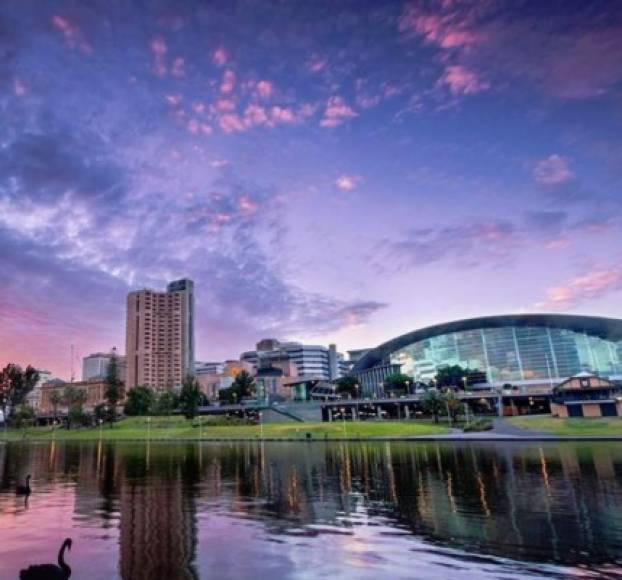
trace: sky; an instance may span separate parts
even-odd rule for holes
[[[124,345],[125,302],[128,291],[145,287],[163,289],[168,281],[188,276],[195,281],[197,360],[236,358],[263,337],[337,344],[340,350],[369,347],[416,328],[459,318],[517,312],[567,312],[619,317],[622,294],[622,2],[572,1],[387,2],[373,1],[151,1],[109,0],[71,1],[3,0],[0,11],[0,362],[30,363],[67,379],[74,345],[76,372],[82,355]]]

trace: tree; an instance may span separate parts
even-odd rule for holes
[[[421,401],[424,411],[429,414],[433,415],[435,423],[438,423],[439,415],[445,410],[445,400],[441,394],[435,390],[428,390],[424,395]]]
[[[351,376],[345,376],[337,379],[333,382],[336,386],[336,392],[340,394],[347,394],[353,398],[358,397],[359,393],[359,387],[358,382],[356,378]]]
[[[238,396],[238,402],[245,397],[251,397],[255,393],[256,387],[253,377],[246,371],[242,369],[237,375],[232,386],[236,392]]]
[[[219,392],[219,399],[230,404],[235,404],[240,402],[243,398],[252,396],[256,390],[256,386],[253,377],[247,371],[243,370],[237,374],[232,385],[225,389],[221,389]]]
[[[13,415],[13,421],[16,427],[20,428],[32,425],[35,419],[35,412],[33,408],[27,405],[21,405],[18,411]]]
[[[50,403],[53,409],[53,416],[55,422],[57,418],[58,409],[59,405],[63,402],[63,397],[59,391],[55,390],[50,394]]]
[[[121,397],[122,382],[119,378],[117,357],[114,350],[107,368],[107,372],[105,380],[106,387],[105,392],[105,397],[110,409],[111,428],[116,418],[116,408]]]
[[[463,410],[463,405],[459,398],[453,390],[449,389],[444,395],[445,404],[451,419],[451,422],[454,423],[457,421],[459,414],[461,414]]]
[[[16,411],[19,406],[22,405],[27,394],[32,390],[39,379],[39,372],[29,364],[24,371],[19,365],[9,363],[4,367],[0,373],[0,405],[2,406],[3,414],[6,420],[8,409],[11,413]]]
[[[407,375],[400,373],[395,373],[386,377],[383,382],[385,391],[395,392],[400,393],[408,393],[409,384],[412,383],[412,379]]]
[[[176,394],[171,390],[165,390],[158,396],[155,405],[155,409],[157,414],[164,415],[170,415],[174,409],[178,407],[178,398]]]
[[[198,415],[198,410],[202,397],[202,395],[198,381],[192,376],[188,374],[184,380],[179,398],[180,409],[187,419],[192,419]]]
[[[156,397],[154,392],[149,386],[137,386],[129,390],[124,409],[125,414],[129,416],[142,416],[147,415],[152,411],[156,401]]]
[[[486,382],[487,378],[485,372],[475,369],[464,368],[459,365],[448,365],[438,369],[436,377],[436,384],[440,387],[451,387],[464,389],[470,385],[478,383]]]
[[[64,401],[68,408],[68,419],[67,428],[70,429],[73,424],[82,422],[84,418],[83,406],[87,399],[87,394],[85,390],[74,387],[70,385],[65,388],[63,396]]]

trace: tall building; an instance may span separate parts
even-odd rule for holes
[[[257,343],[256,351],[248,351],[242,354],[239,359],[252,365],[256,369],[269,366],[272,361],[280,361],[285,357],[289,359],[296,365],[298,376],[314,377],[325,380],[333,380],[344,375],[347,369],[347,365],[342,354],[337,352],[336,346],[332,344],[329,348],[319,345],[306,345],[296,342],[280,342],[275,339],[264,339]]]
[[[129,293],[127,300],[126,343],[127,387],[131,388],[138,385],[148,385],[157,390],[179,388],[187,374],[194,374],[194,283],[187,278],[169,283],[165,292],[146,289]]]

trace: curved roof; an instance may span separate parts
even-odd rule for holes
[[[371,350],[358,361],[354,368],[354,372],[360,372],[378,365],[387,358],[389,354],[410,344],[441,335],[470,330],[513,326],[518,327],[545,327],[569,330],[612,340],[622,340],[622,320],[618,319],[588,316],[553,314],[516,314],[473,318],[450,322],[419,329],[390,340]]]

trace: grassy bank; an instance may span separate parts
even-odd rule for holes
[[[508,422],[516,426],[530,430],[543,432],[561,436],[622,436],[622,418],[618,417],[596,418],[559,418],[548,416],[528,416],[524,417],[513,417],[508,419]]]
[[[0,431],[0,440],[100,440],[143,440],[152,439],[165,440],[188,439],[204,440],[225,439],[260,439],[262,430],[259,425],[216,425],[205,419],[188,420],[182,417],[153,417],[149,420],[143,417],[122,419],[111,428],[106,425],[101,428],[85,428],[70,430],[46,427],[31,428],[23,430]],[[346,423],[345,428],[342,422],[327,423],[317,422],[268,423],[263,425],[263,438],[268,439],[305,439],[309,432],[314,439],[369,438],[422,436],[447,433],[447,427],[427,422],[366,422]]]

